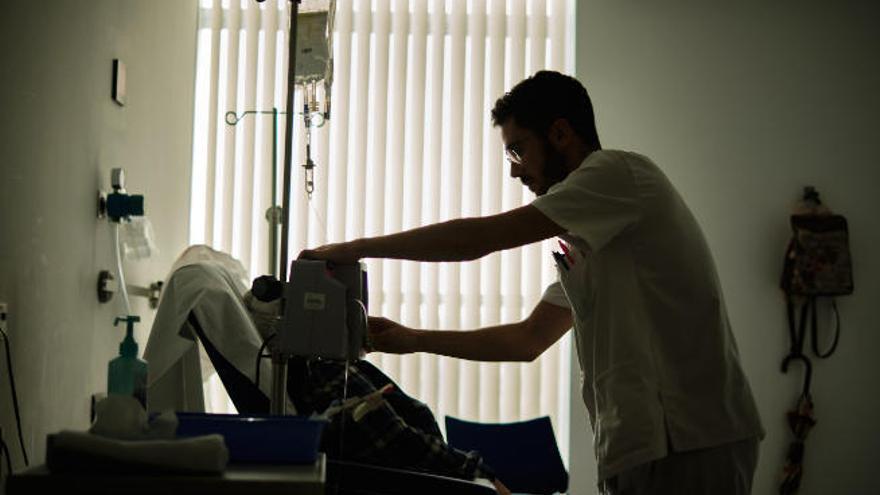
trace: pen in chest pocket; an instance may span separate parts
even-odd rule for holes
[[[569,266],[565,258],[561,253],[553,251],[552,254],[558,266],[560,266],[566,270],[567,271],[569,270]]]
[[[573,257],[569,248],[565,243],[560,240],[558,240],[558,242],[564,254],[565,259],[567,260],[569,264],[573,266],[575,263],[574,257]]]

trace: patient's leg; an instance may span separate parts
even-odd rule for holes
[[[466,453],[452,448],[444,441],[432,413],[426,406],[395,387],[376,408],[354,420],[350,410],[336,414],[324,431],[321,449],[331,458],[399,468],[424,470],[428,472],[467,479],[478,477],[492,478],[491,471],[476,452]],[[288,382],[288,392],[300,411],[323,411],[335,401],[346,397],[361,397],[376,391],[393,381],[365,360],[351,364],[346,379],[345,364],[323,361],[306,362],[301,360],[288,368],[293,371]]]
[[[269,412],[269,399],[250,379],[229,363],[207,338],[204,331],[194,313],[190,312],[188,322],[196,333],[220,378],[231,400],[240,414],[264,414]]]
[[[439,426],[433,413],[427,405],[409,396],[383,372],[367,361],[359,361],[356,365],[359,371],[369,378],[378,389],[389,383],[394,386],[394,390],[384,396],[389,403],[404,420],[408,424],[430,434],[442,439],[442,435]]]

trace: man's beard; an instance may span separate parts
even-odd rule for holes
[[[538,196],[545,194],[550,187],[565,179],[569,173],[565,166],[565,159],[562,153],[555,149],[545,137],[544,142],[544,166],[542,172],[546,188],[539,192]]]

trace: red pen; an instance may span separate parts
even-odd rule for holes
[[[561,240],[557,240],[565,256],[568,260],[571,265],[574,265],[574,260],[567,246]]]

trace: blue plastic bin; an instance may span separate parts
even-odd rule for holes
[[[310,464],[316,461],[322,431],[328,421],[296,416],[218,414],[195,413],[177,413],[179,423],[177,433],[179,437],[190,437],[216,433],[222,435],[229,450],[231,462],[256,463]]]

